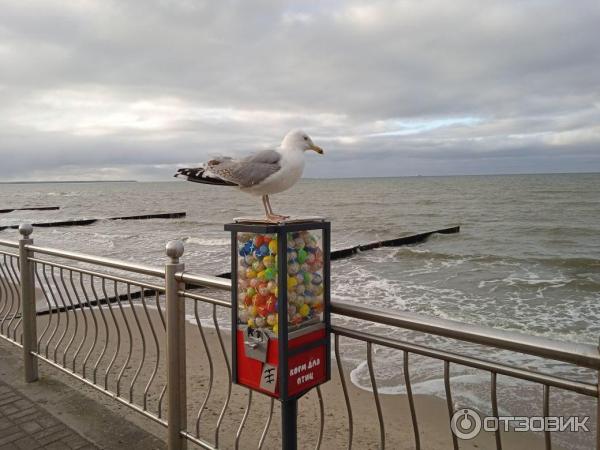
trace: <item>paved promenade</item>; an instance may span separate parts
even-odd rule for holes
[[[33,383],[25,383],[23,378],[22,357],[22,350],[0,339],[0,450],[27,450],[42,449],[65,450],[73,449],[132,450],[162,450],[166,448],[164,440],[165,430],[148,419],[134,413],[125,406],[42,363],[39,367],[40,380]]]
[[[99,448],[94,445],[15,390],[0,380],[0,450],[6,450],[21,449],[25,450],[44,449],[53,449],[60,450],[73,449],[90,450]]]

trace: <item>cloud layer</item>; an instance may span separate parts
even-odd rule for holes
[[[167,179],[176,166],[195,163],[218,154],[236,155],[277,144],[288,129],[302,127],[328,151],[325,158],[309,162],[306,175],[331,177],[600,170],[600,62],[599,41],[600,5],[596,0],[572,2],[547,0],[477,1],[306,1],[302,2],[177,0],[134,1],[82,0],[0,1],[0,180],[107,178]]]

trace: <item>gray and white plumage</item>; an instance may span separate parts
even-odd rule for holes
[[[234,159],[227,157],[212,159],[200,167],[179,169],[175,176],[185,177],[189,181],[207,184],[219,185],[236,186],[242,191],[261,196],[277,193],[288,189],[300,179],[304,166],[304,151],[313,150],[319,153],[323,153],[322,149],[314,144],[308,135],[301,131],[292,131],[286,135],[280,146],[273,150],[263,150],[242,159]]]

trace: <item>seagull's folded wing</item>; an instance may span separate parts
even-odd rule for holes
[[[242,160],[222,160],[208,163],[207,171],[224,180],[238,185],[241,187],[250,187],[258,184],[280,169],[280,162],[281,156],[278,152],[271,150],[265,150]]]

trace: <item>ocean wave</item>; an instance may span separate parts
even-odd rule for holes
[[[229,239],[217,238],[209,238],[195,237],[189,236],[182,239],[184,243],[186,243],[204,246],[227,246],[231,243]]]
[[[420,247],[411,247],[407,246],[396,249],[389,256],[393,258],[408,257],[413,259],[432,260],[464,260],[472,262],[485,264],[486,263],[539,264],[561,268],[576,269],[588,269],[594,271],[600,270],[600,259],[582,257],[568,258],[514,257],[504,255],[488,254],[476,254],[446,253]]]

